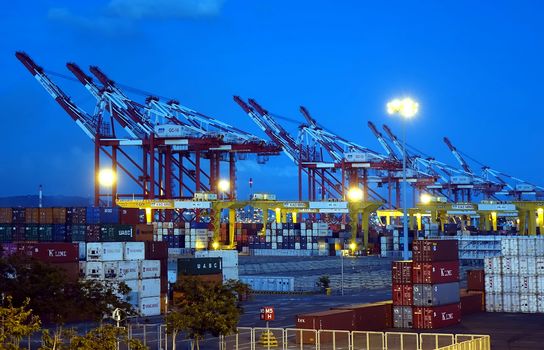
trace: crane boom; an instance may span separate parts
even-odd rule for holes
[[[466,162],[461,156],[457,150],[452,144],[448,138],[444,136],[443,140],[462,167],[467,173],[473,174],[473,172],[470,168]]]
[[[391,147],[386,141],[383,136],[377,129],[374,124],[370,121],[368,121],[368,125],[371,130],[377,139],[388,155],[390,157],[396,160],[398,160],[398,158],[394,151]]]
[[[53,98],[68,114],[85,133],[94,141],[97,133],[98,128],[97,121],[90,115],[79,107],[54,83],[50,79],[44,72],[43,68],[39,66],[24,52],[16,52],[16,56],[19,60],[29,71],[42,86]]]

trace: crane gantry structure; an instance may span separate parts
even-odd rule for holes
[[[231,185],[224,199],[236,201],[236,162],[252,154],[261,165],[270,157],[284,153],[298,168],[298,200],[321,201],[334,199],[345,200],[349,188],[356,187],[362,189],[365,200],[383,202],[390,208],[400,208],[400,184],[402,180],[402,156],[406,154],[407,180],[413,187],[414,200],[420,192],[442,197],[451,202],[467,202],[479,197],[486,200],[509,198],[520,201],[523,196],[535,195],[537,199],[544,196],[544,188],[532,184],[481,164],[481,174],[477,174],[447,137],[444,141],[458,162],[460,167],[451,166],[418,152],[405,151],[400,141],[388,126],[383,125],[384,134],[370,121],[368,126],[385,152],[381,153],[344,138],[321,125],[310,113],[306,107],[299,107],[304,120],[298,126],[298,135],[292,134],[277,121],[275,116],[253,99],[244,100],[236,95],[233,99],[264,133],[268,141],[176,102],[148,94],[141,103],[133,99],[99,67],[91,66],[88,74],[75,63],[68,63],[67,68],[95,100],[95,108],[91,113],[77,105],[26,53],[17,52],[16,56],[41,85],[92,141],[94,146],[94,165],[96,173],[106,163],[117,173],[124,173],[138,189],[127,194],[119,191],[115,182],[110,188],[103,188],[95,181],[95,205],[103,204],[105,198],[172,199],[191,199],[195,193],[203,191],[218,192],[218,181],[221,176],[221,164],[228,168],[227,175]]]
[[[249,153],[256,155],[259,162],[264,162],[270,155],[278,155],[281,151],[280,147],[209,116],[184,106],[175,101],[164,101],[149,95],[144,103],[137,102],[128,97],[117,84],[99,68],[92,65],[89,70],[94,79],[73,63],[68,63],[67,68],[96,100],[96,108],[91,114],[78,106],[46,73],[30,56],[19,51],[15,55],[40,84],[88,136],[94,144],[94,166],[96,174],[106,161],[115,173],[122,173],[131,179],[138,191],[127,193],[119,193],[115,182],[110,188],[103,189],[95,178],[95,205],[101,205],[105,197],[150,199],[193,198],[194,193],[202,191],[217,192],[221,161],[228,164],[228,177],[232,185],[226,195],[230,199],[235,199],[236,159],[245,159]]]

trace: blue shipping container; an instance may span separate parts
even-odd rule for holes
[[[100,208],[96,207],[88,207],[86,211],[86,220],[87,224],[99,224],[100,222]]]

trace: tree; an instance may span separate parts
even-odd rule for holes
[[[71,338],[69,350],[107,350],[118,349],[117,344],[122,343],[127,344],[129,349],[134,350],[145,350],[149,348],[137,339],[129,339],[127,331],[125,328],[119,328],[108,324],[94,329],[82,336],[77,335]]]
[[[70,280],[62,269],[22,255],[14,255],[0,260],[0,293],[12,295],[14,305],[21,305],[26,298],[30,298],[30,308],[46,322],[63,323],[67,321],[89,319],[99,321],[106,315],[110,315],[115,308],[120,308],[126,314],[135,313],[131,305],[123,300],[129,292],[129,288],[124,283],[110,282],[94,280]]]
[[[330,287],[330,278],[328,275],[324,275],[320,277],[316,283],[317,287],[320,288],[323,292],[327,290],[326,289]]]
[[[240,317],[243,311],[239,303],[237,292],[241,290],[242,285],[234,282],[230,282],[223,285],[219,283],[206,283],[191,277],[188,277],[176,285],[175,289],[181,296],[174,300],[174,304],[173,311],[166,316],[167,333],[172,335],[172,348],[175,349],[176,336],[181,332],[186,332],[188,338],[193,340],[191,348],[199,349],[199,342],[203,340],[206,333],[210,333],[214,336],[224,335],[228,335],[236,332],[236,328]]]
[[[11,296],[6,296],[5,305],[0,305],[0,349],[19,349],[19,345],[22,338],[29,335],[34,332],[39,330],[41,323],[39,317],[32,315],[32,310],[28,308],[29,302],[27,298],[20,307],[14,307]],[[2,304],[4,304],[4,300],[2,300]]]

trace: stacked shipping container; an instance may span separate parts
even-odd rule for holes
[[[86,256],[87,260],[80,262],[80,270],[83,277],[89,279],[107,280],[126,283],[131,290],[127,301],[131,303],[138,311],[143,316],[149,316],[160,315],[161,311],[161,260],[146,260],[146,247],[144,242],[93,242],[86,245]]]
[[[485,289],[486,311],[491,312],[516,312],[531,313],[544,312],[544,237],[517,237],[513,238],[504,238],[501,242],[501,256],[484,259],[485,279]]]
[[[442,240],[415,240],[413,244],[413,261],[394,261],[392,267],[393,303],[393,323],[395,328],[439,328],[460,322],[459,267],[457,242]]]

